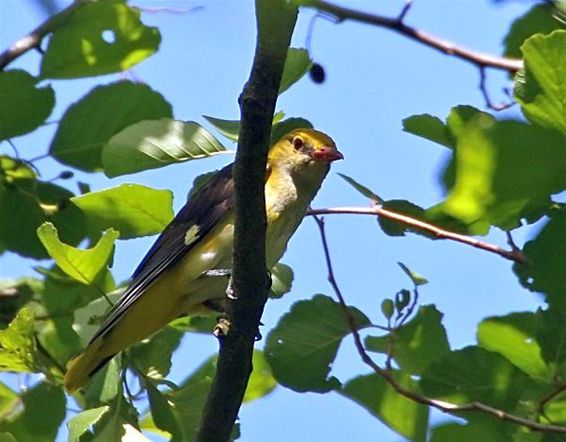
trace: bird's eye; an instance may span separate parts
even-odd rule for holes
[[[304,145],[304,142],[302,138],[300,137],[295,137],[293,140],[293,145],[296,150],[300,150]]]

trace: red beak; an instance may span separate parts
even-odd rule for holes
[[[313,156],[315,160],[331,162],[338,160],[342,160],[344,157],[341,152],[340,152],[334,148],[330,147],[324,147],[320,149],[313,152]]]

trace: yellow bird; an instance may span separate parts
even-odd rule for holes
[[[215,270],[231,269],[234,223],[232,165],[228,165],[192,195],[190,199],[155,242],[134,273],[127,289],[108,315],[84,351],[70,362],[65,378],[65,387],[71,393],[82,387],[95,372],[101,368],[117,353],[154,333],[177,317],[216,307],[226,296],[227,279],[213,275]],[[289,240],[298,227],[330,168],[330,163],[343,158],[330,137],[314,129],[297,129],[287,134],[270,149],[266,176],[265,193],[267,219],[266,250],[266,263],[269,269],[277,263],[285,251]]]

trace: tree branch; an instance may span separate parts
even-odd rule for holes
[[[522,60],[499,57],[474,51],[458,46],[451,42],[442,39],[406,25],[403,21],[411,3],[407,3],[398,17],[392,18],[368,13],[336,5],[323,0],[311,0],[304,3],[304,6],[311,7],[332,17],[339,21],[350,20],[373,25],[389,29],[402,35],[434,49],[448,55],[456,57],[471,63],[479,67],[490,67],[503,70],[510,72],[516,72],[524,66]]]
[[[346,207],[315,209],[310,209],[306,215],[343,214],[370,215],[377,216],[397,221],[406,225],[412,228],[423,230],[433,235],[438,239],[444,239],[456,241],[467,245],[499,255],[509,260],[527,265],[528,262],[521,250],[515,247],[511,250],[507,250],[495,245],[464,235],[448,231],[428,223],[419,220],[384,208],[377,205],[376,206],[367,208],[357,207]]]
[[[44,37],[51,33],[61,26],[80,8],[97,0],[75,0],[71,5],[60,12],[52,16],[28,34],[11,45],[10,47],[0,54],[0,70],[4,69],[7,65],[28,51],[35,48],[39,48],[40,44]]]
[[[228,334],[220,338],[220,348],[217,370],[207,401],[196,441],[228,442],[252,369],[252,352],[269,286],[265,258],[265,244],[266,222],[264,191],[267,156],[272,121],[284,64],[297,15],[297,8],[285,0],[255,0],[258,31],[256,49],[250,77],[240,97],[241,121],[237,153],[233,171],[235,184],[235,222],[232,285],[235,297],[228,302],[227,309]]]
[[[384,369],[374,362],[365,349],[355,321],[348,308],[342,293],[335,278],[327,240],[323,220],[313,215],[319,229],[328,273],[328,279],[336,295],[345,315],[353,337],[356,348],[363,362],[371,368],[375,373],[381,377],[399,394],[418,403],[432,407],[449,414],[456,415],[471,411],[482,412],[503,421],[511,422],[525,427],[533,431],[566,434],[566,427],[555,425],[545,424],[521,417],[476,401],[467,404],[459,405],[431,398],[414,392],[404,387],[397,382],[390,371]]]

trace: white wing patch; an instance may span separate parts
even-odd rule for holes
[[[189,246],[192,244],[199,238],[198,235],[200,228],[198,225],[192,225],[187,232],[185,236],[185,241],[184,241],[187,246]]]

